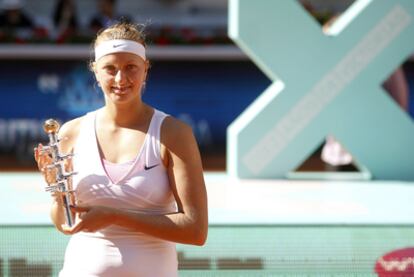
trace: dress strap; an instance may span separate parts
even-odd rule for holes
[[[150,166],[161,163],[161,157],[160,153],[161,143],[160,139],[161,135],[161,127],[164,120],[168,115],[158,110],[154,109],[154,113],[148,131],[148,140],[145,146],[145,158],[146,166]]]

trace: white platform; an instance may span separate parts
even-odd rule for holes
[[[209,224],[414,224],[414,182],[384,181],[349,181],[263,180],[243,180],[231,179],[224,173],[206,173],[205,177],[208,194],[209,206]],[[40,175],[36,173],[0,173],[1,195],[0,224],[50,224],[49,215],[50,196],[43,190],[43,182]]]
[[[206,180],[208,185],[210,218],[211,223],[266,224],[410,224],[414,223],[414,182],[384,181],[337,181],[275,180],[232,180],[224,174],[206,174]]]

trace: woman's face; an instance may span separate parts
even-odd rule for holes
[[[140,57],[134,54],[128,53],[114,53],[101,57],[94,65],[94,70],[96,78],[104,93],[106,99],[115,103],[129,102],[134,100],[141,99],[141,92],[142,86],[146,78],[148,67],[148,62],[145,61]]]

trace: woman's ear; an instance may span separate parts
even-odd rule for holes
[[[145,68],[146,74],[148,72],[150,65],[150,63],[147,59],[145,62]]]
[[[93,73],[96,81],[98,84],[99,86],[98,77],[97,66],[96,62],[91,62],[90,65],[90,69]]]
[[[150,65],[149,61],[147,59],[145,62],[145,66],[144,79],[143,77],[144,83],[147,79],[148,73]]]
[[[96,74],[97,74],[96,66],[96,62],[91,62],[90,66],[92,71]]]
[[[95,79],[95,81],[97,86],[100,87],[100,82],[99,84],[97,73],[97,69],[96,62],[90,62],[89,65],[90,72],[91,70],[94,75]]]

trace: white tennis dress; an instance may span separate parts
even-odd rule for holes
[[[74,176],[73,181],[78,203],[82,205],[99,205],[132,210],[148,214],[164,214],[178,211],[176,203],[170,187],[166,170],[160,157],[160,130],[162,122],[167,115],[159,111],[155,110],[141,150],[135,160],[130,164],[130,168],[123,177],[118,180],[111,180],[104,167],[99,152],[95,129],[96,111],[87,114],[81,123],[80,133],[75,146],[74,169],[78,174]],[[160,239],[115,225],[112,225],[95,233],[80,232],[72,236],[67,246],[63,268],[60,273],[59,277],[90,277],[94,276],[123,277],[173,277],[178,276],[175,243]]]

